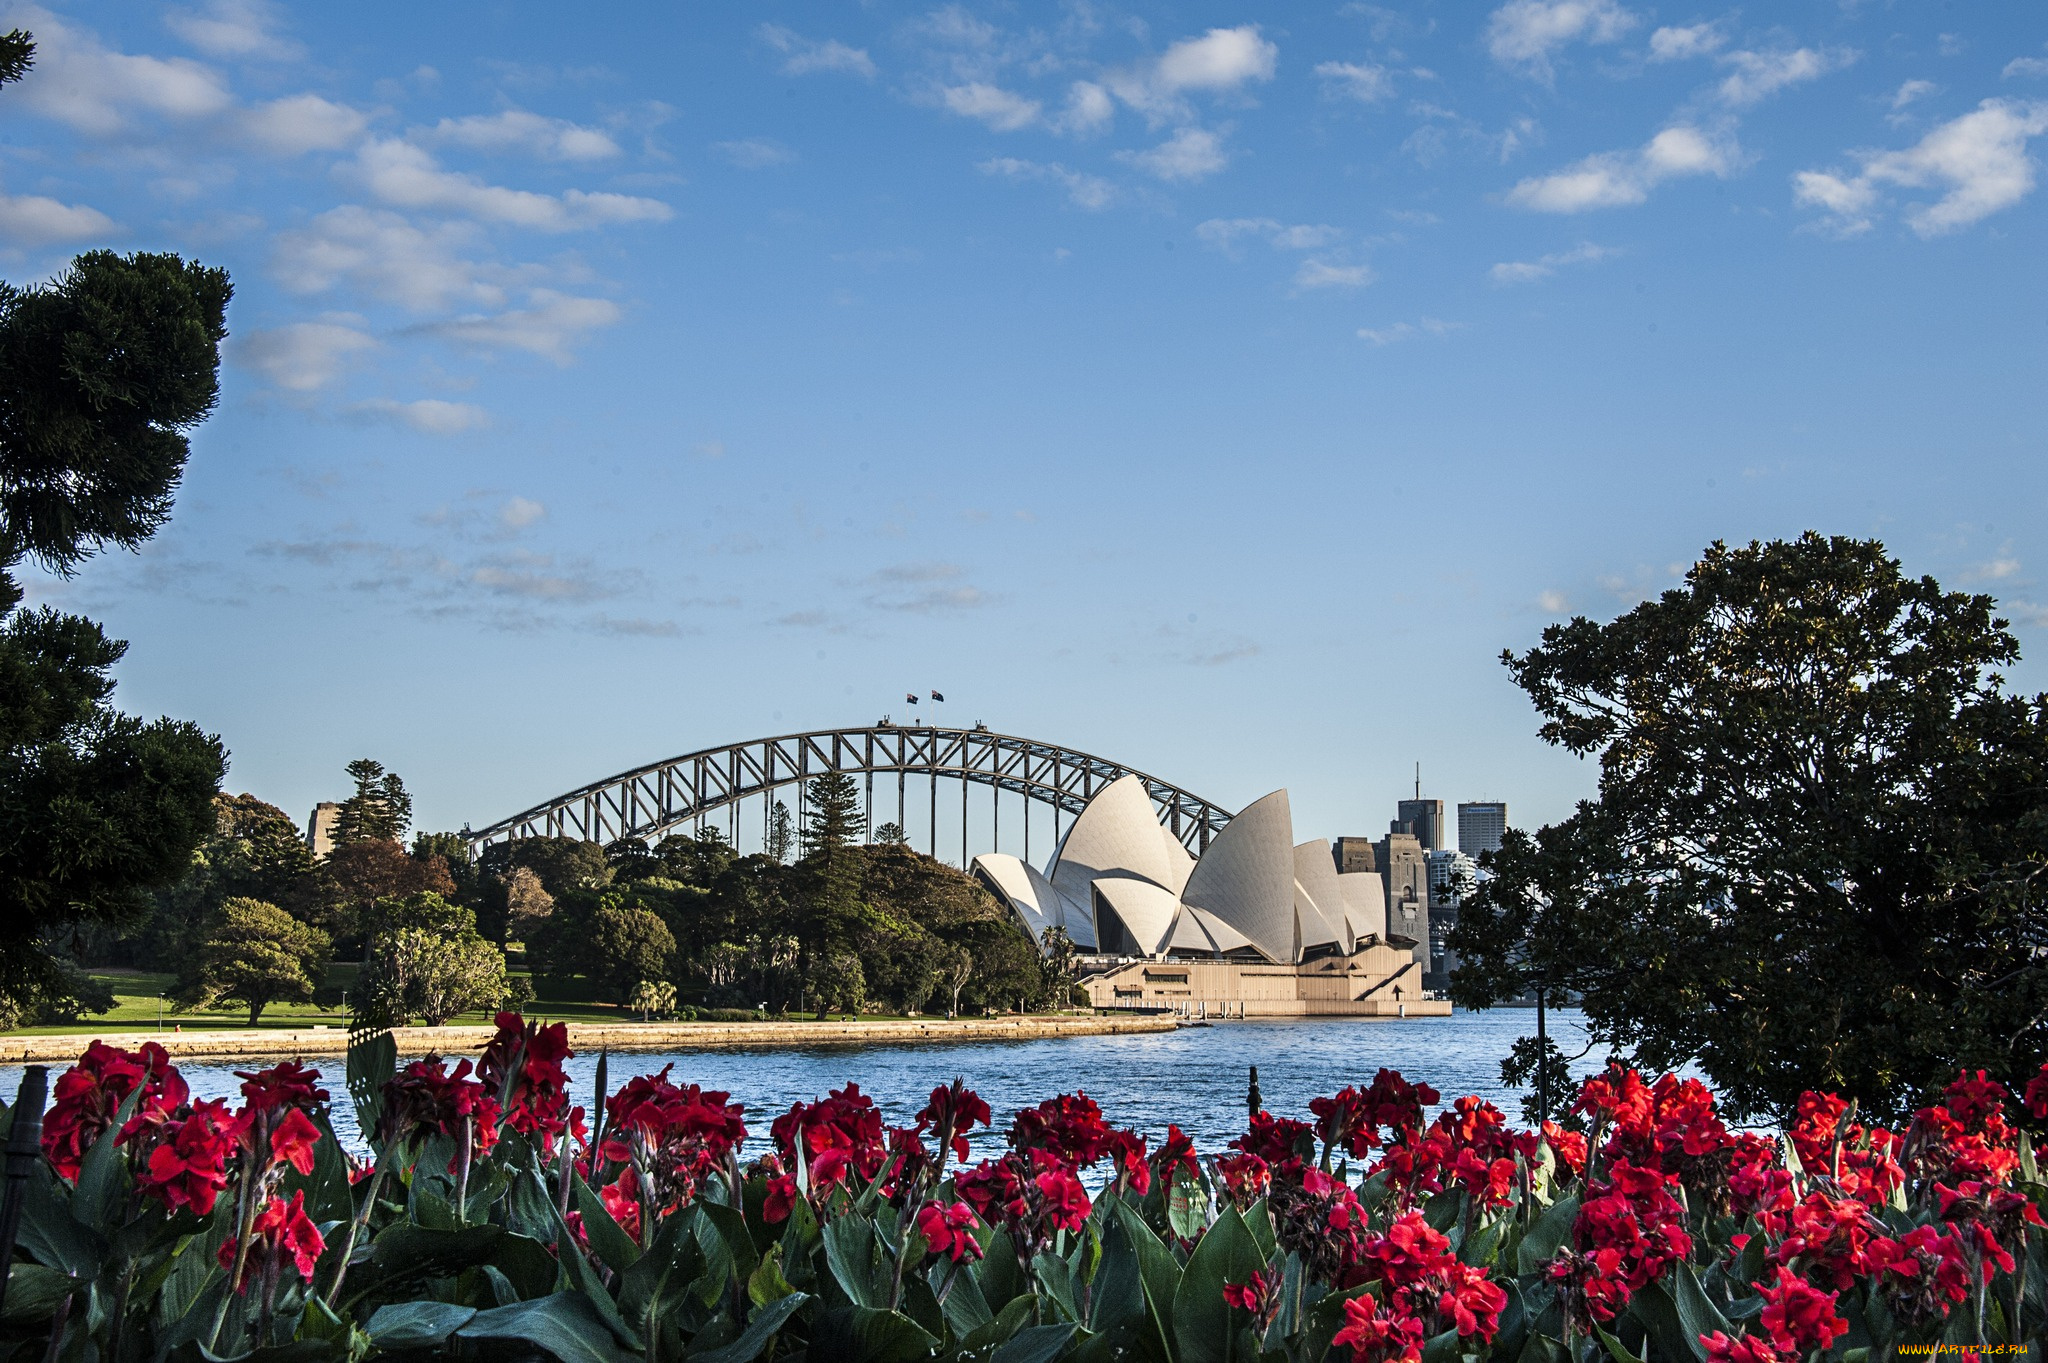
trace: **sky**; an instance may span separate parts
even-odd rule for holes
[[[1706,544],[1820,532],[1881,538],[1911,571],[1998,596],[2027,653],[2014,684],[2045,688],[2048,328],[2040,157],[2048,141],[2048,10],[2030,5],[1809,0],[1746,8],[1571,0],[1469,4],[931,4],[289,5],[217,0],[194,5],[0,4],[40,44],[36,70],[0,93],[0,277],[47,280],[81,249],[174,251],[230,270],[236,283],[218,412],[200,428],[173,519],[140,553],[106,553],[64,581],[30,573],[31,598],[90,614],[130,644],[117,701],[217,731],[233,756],[228,782],[303,816],[365,755],[402,773],[424,828],[479,827],[607,774],[686,751],[777,733],[935,715],[1098,753],[1235,808],[1287,786],[1299,837],[1379,834],[1403,794],[1505,799],[1520,826],[1558,819],[1595,788],[1589,765],[1546,747],[1499,659],[1575,613],[1607,620],[1677,581]]]

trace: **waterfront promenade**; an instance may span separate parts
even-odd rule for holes
[[[1163,1015],[1083,1017],[1050,1016],[739,1022],[568,1023],[570,1045],[578,1052],[656,1048],[690,1050],[707,1048],[1027,1041],[1063,1038],[1173,1032],[1177,1020]],[[158,1042],[174,1058],[188,1059],[338,1055],[346,1052],[348,1031],[338,1026],[295,1029],[109,1032],[96,1038],[129,1050],[149,1041]],[[393,1031],[401,1055],[476,1053],[495,1032],[490,1026],[399,1027]],[[92,1035],[0,1036],[0,1064],[74,1062]]]

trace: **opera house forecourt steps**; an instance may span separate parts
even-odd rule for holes
[[[1054,928],[1071,940],[1081,960],[1081,986],[1097,1009],[1167,1010],[1185,1017],[1392,1016],[1446,1015],[1449,1002],[1424,996],[1420,980],[1426,943],[1388,932],[1385,886],[1377,872],[1341,872],[1327,840],[1295,843],[1287,792],[1275,791],[1239,812],[1196,858],[1159,822],[1142,779],[1127,775],[1100,790],[1074,821],[1044,872],[1008,854],[985,854],[974,859],[973,874],[1008,907],[1043,951]]]

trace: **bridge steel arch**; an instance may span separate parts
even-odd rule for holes
[[[997,791],[994,812],[1000,844],[1000,794],[1014,793],[1053,808],[1057,840],[1060,815],[1076,815],[1100,789],[1128,774],[1142,779],[1163,825],[1198,858],[1233,813],[1163,780],[1093,754],[982,728],[882,724],[869,727],[812,731],[708,748],[627,771],[569,792],[465,836],[473,856],[492,843],[534,836],[565,836],[605,843],[629,836],[652,840],[674,830],[708,824],[711,815],[755,798],[769,799],[776,790],[832,772],[866,776],[869,828],[874,828],[874,777],[896,775],[900,810],[908,777],[929,778],[934,845],[937,837],[937,793],[941,779],[961,783],[963,856],[965,862],[967,790],[976,784]]]

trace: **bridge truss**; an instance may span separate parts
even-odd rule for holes
[[[960,785],[961,866],[968,862],[970,789],[988,788],[993,846],[1001,847],[1003,794],[1023,796],[1023,855],[1030,860],[1031,805],[1050,807],[1056,845],[1062,817],[1075,816],[1100,789],[1128,774],[1142,779],[1163,825],[1198,857],[1232,813],[1147,773],[1077,750],[987,730],[885,723],[863,728],[825,730],[753,740],[689,753],[594,782],[477,831],[464,830],[474,855],[493,842],[536,836],[567,836],[606,844],[625,837],[653,841],[672,832],[724,825],[737,846],[744,802],[759,800],[764,841],[777,791],[794,785],[799,819],[805,783],[828,772],[863,777],[868,829],[878,828],[877,778],[884,780],[878,810],[885,820],[889,813],[888,778],[895,778],[894,823],[909,828],[913,782],[928,799],[927,850],[938,856],[941,783]]]

